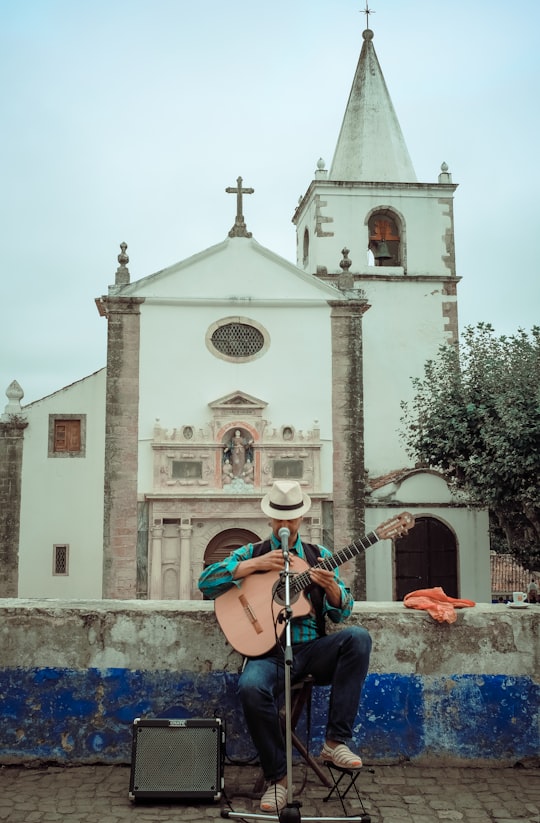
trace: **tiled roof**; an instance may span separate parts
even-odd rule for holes
[[[367,488],[368,492],[373,491],[386,485],[400,480],[409,473],[410,473],[411,469],[404,468],[400,468],[387,473],[387,474],[371,478],[368,481]]]
[[[528,584],[533,576],[539,582],[540,580],[540,571],[534,571],[526,569],[518,562],[516,558],[509,554],[499,554],[492,551],[490,555],[491,573],[491,588],[493,594],[508,594],[514,591],[526,591]]]

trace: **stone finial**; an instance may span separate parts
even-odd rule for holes
[[[317,162],[317,168],[315,172],[315,179],[326,179],[328,176],[328,172],[325,167],[325,162],[323,158],[319,158]]]
[[[348,248],[344,247],[342,250],[343,257],[339,264],[340,268],[345,272],[347,272],[351,266],[352,262],[348,257],[350,251]]]
[[[339,264],[342,271],[338,278],[338,286],[340,290],[345,291],[350,290],[354,288],[354,280],[353,275],[349,272],[352,262],[348,257],[349,249],[345,247],[342,250],[343,257]]]
[[[129,262],[129,257],[126,252],[128,245],[123,241],[120,245],[121,252],[117,258],[119,265],[116,271],[115,284],[117,286],[129,285],[130,280],[130,273],[127,265]]]
[[[452,183],[452,175],[448,171],[448,165],[445,161],[441,165],[441,173],[439,174],[438,181],[440,183]]]
[[[10,417],[17,416],[23,416],[23,411],[21,405],[21,401],[24,396],[24,392],[19,383],[14,379],[7,388],[5,393],[9,401],[5,408],[4,413],[1,418],[3,421],[7,421]]]

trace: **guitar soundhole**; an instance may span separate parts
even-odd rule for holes
[[[285,596],[285,584],[280,578],[274,585],[272,591],[272,597],[274,602],[281,606],[285,606],[286,601]],[[291,575],[289,588],[290,590],[290,602],[291,604],[295,603],[301,592],[295,591],[294,582],[294,575]]]

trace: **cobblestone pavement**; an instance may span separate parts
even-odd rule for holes
[[[208,821],[223,818],[276,820],[276,816],[260,814],[253,793],[259,770],[252,766],[224,766],[225,792],[221,800],[195,804],[191,801],[157,803],[133,802],[128,797],[130,766],[98,766],[29,768],[10,766],[0,768],[0,821],[8,823],[41,823],[47,821],[68,821],[72,823],[151,823],[163,821]],[[480,768],[466,767],[428,768],[408,764],[386,766],[364,767],[357,783],[364,806],[364,813],[356,796],[348,795],[345,802],[348,816],[373,823],[436,823],[440,821],[463,821],[467,823],[540,823],[540,768]],[[343,820],[345,815],[338,799],[323,800],[329,793],[310,770],[308,775],[303,765],[294,765],[295,799],[302,803],[293,820]],[[242,811],[254,817],[241,818]]]

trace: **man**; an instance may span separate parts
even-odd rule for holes
[[[370,634],[360,626],[349,626],[328,635],[324,634],[324,620],[327,616],[333,623],[342,623],[351,613],[354,601],[336,569],[331,571],[316,567],[318,558],[332,557],[327,548],[302,543],[298,533],[304,515],[311,507],[311,500],[296,481],[276,481],[261,502],[262,511],[269,516],[272,533],[269,540],[258,544],[248,544],[232,552],[229,557],[206,568],[200,577],[199,588],[208,597],[214,599],[234,585],[239,586],[244,578],[255,573],[281,571],[285,565],[279,532],[284,526],[289,530],[288,547],[291,573],[302,565],[297,558],[307,562],[312,584],[306,592],[312,607],[309,614],[291,620],[291,639],[293,647],[291,682],[298,682],[310,674],[318,685],[331,685],[325,742],[320,756],[343,768],[358,769],[363,761],[348,748],[364,682],[368,670],[371,642]],[[261,800],[260,807],[263,812],[278,813],[287,803],[287,759],[278,713],[285,686],[283,649],[280,644],[261,657],[248,658],[239,680],[239,692],[248,729],[259,756],[264,775],[269,784]]]

